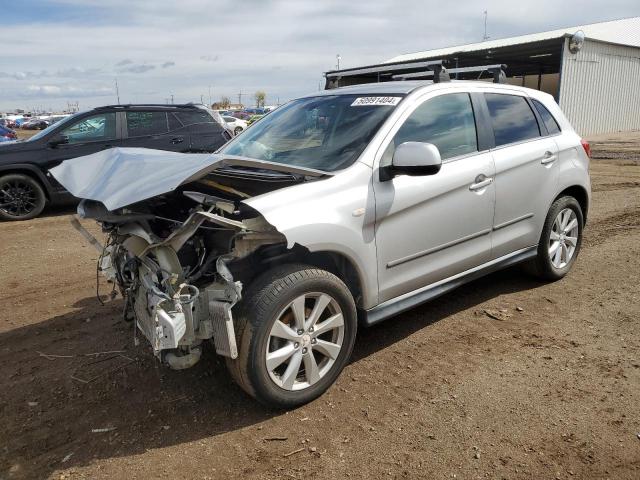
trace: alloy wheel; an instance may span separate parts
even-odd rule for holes
[[[342,350],[345,331],[343,314],[337,301],[327,293],[315,293],[301,294],[282,310],[276,319],[269,334],[266,355],[266,364],[269,375],[275,384],[286,390],[292,391],[305,389],[315,384],[329,372]]]
[[[21,180],[12,179],[6,180],[0,183],[0,210],[6,214],[13,217],[21,217],[29,214],[37,207],[38,193],[34,187],[28,182]]]
[[[575,253],[577,247],[579,231],[579,226],[576,214],[571,208],[565,208],[559,212],[554,222],[550,233],[549,244],[549,257],[554,267],[560,269],[565,267],[569,264]]]

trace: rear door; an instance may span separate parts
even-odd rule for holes
[[[166,111],[156,110],[129,110],[125,112],[125,130],[124,134],[125,138],[122,143],[124,147],[138,147],[180,152],[185,152],[189,151],[189,137],[179,124],[175,123],[170,127],[170,120]]]
[[[549,205],[557,191],[558,179],[558,148],[553,138],[547,134],[547,130],[529,98],[517,92],[508,94],[502,93],[484,93],[496,146],[491,151],[496,168],[495,181],[496,206],[493,223],[492,258],[497,258],[538,243]]]

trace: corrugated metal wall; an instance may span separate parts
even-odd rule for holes
[[[561,73],[559,104],[578,133],[585,135],[621,131],[640,130],[640,48],[621,46],[586,40],[581,51],[574,55],[568,52],[568,38],[565,43]]]

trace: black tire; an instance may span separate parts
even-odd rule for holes
[[[29,176],[22,174],[8,174],[0,177],[0,219],[5,220],[27,220],[38,216],[43,210],[46,204],[46,196],[44,190],[38,181]]]
[[[243,131],[243,128],[241,127],[236,127],[234,130],[234,134],[237,135]]]
[[[584,220],[582,210],[579,203],[575,198],[568,196],[563,196],[554,201],[550,208],[546,218],[537,249],[537,255],[532,261],[527,264],[527,270],[539,279],[549,281],[555,281],[561,279],[569,272],[575,261],[579,253],[582,241]],[[559,268],[554,265],[549,251],[551,233],[557,216],[565,209],[569,209],[574,212],[578,223],[578,234],[575,249],[569,261],[563,266]]]
[[[336,276],[324,270],[302,264],[287,264],[275,268],[263,274],[252,283],[248,288],[235,318],[236,337],[238,344],[238,358],[234,360],[227,358],[227,366],[233,379],[245,391],[260,402],[271,407],[289,409],[308,403],[323,394],[335,381],[347,363],[352,352],[357,330],[357,319],[355,303],[347,286]],[[303,293],[315,292],[327,294],[337,302],[343,315],[344,323],[344,335],[341,349],[329,370],[315,383],[301,390],[288,390],[275,383],[267,369],[266,356],[271,329],[281,312],[295,299]]]

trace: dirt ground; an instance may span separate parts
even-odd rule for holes
[[[549,285],[535,282],[515,268],[475,281],[433,302],[359,334],[353,358],[334,387],[317,401],[291,412],[269,411],[250,400],[231,381],[221,361],[209,351],[194,369],[178,373],[158,365],[145,341],[134,347],[132,327],[120,320],[122,303],[119,299],[101,306],[96,299],[96,252],[69,226],[68,210],[50,211],[46,217],[31,221],[0,224],[0,366],[0,478],[249,479],[291,478],[568,479],[639,479],[640,471],[640,134],[596,138],[591,168],[594,194],[582,252],[570,276]],[[486,315],[486,310],[496,312],[499,320]]]

